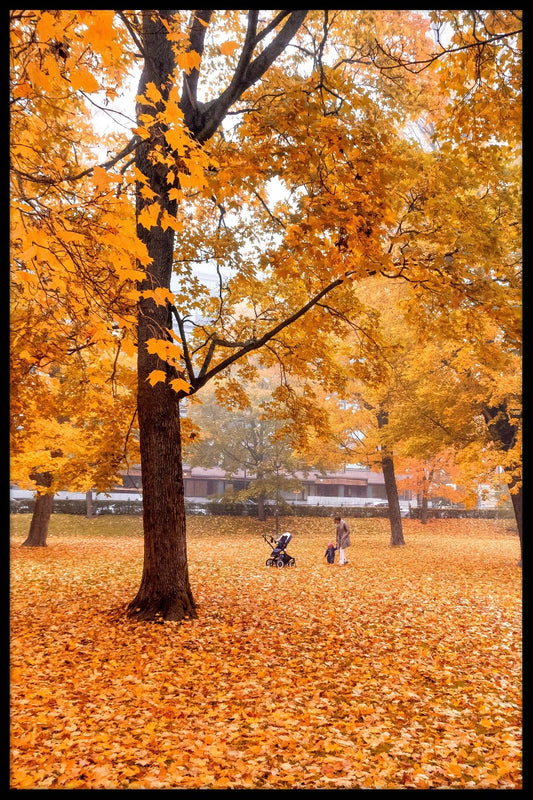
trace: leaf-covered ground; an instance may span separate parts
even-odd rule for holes
[[[260,788],[521,788],[521,576],[518,539],[510,521],[438,520],[423,526],[417,521],[404,521],[405,547],[390,549],[387,519],[354,520],[349,565],[328,565],[323,555],[333,533],[330,519],[284,519],[280,530],[290,530],[294,537],[288,549],[297,566],[281,570],[264,566],[269,550],[260,533],[273,533],[272,526],[249,519],[194,517],[188,521],[188,549],[192,587],[199,606],[199,619],[182,623],[145,624],[111,613],[132,599],[138,589],[142,566],[141,520],[133,517],[52,517],[47,549],[21,548],[31,518],[22,514],[11,518],[11,789]]]

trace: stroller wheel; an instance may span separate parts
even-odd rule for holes
[[[295,566],[295,559],[292,557],[291,557],[288,563],[288,566],[292,566],[291,567]]]
[[[279,558],[275,563],[278,568],[282,568],[284,567],[284,563],[283,559]]]
[[[273,566],[275,562],[274,561],[272,558],[267,558],[266,561],[266,566]]]

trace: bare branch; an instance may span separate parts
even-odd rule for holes
[[[252,52],[257,42],[256,31],[258,12],[252,9],[248,14],[248,29],[238,65],[230,84],[224,92],[217,98],[201,106],[201,125],[190,128],[198,142],[202,143],[208,140],[214,133],[230,107],[248,88],[258,81],[287,46],[305,19],[308,10],[301,10],[291,11],[283,28],[256,58],[251,62]]]
[[[139,39],[135,30],[126,16],[123,10],[115,10],[115,12],[123,22],[129,33],[132,39],[139,51],[139,54],[143,57],[145,57],[145,52],[141,40]]]
[[[72,175],[68,175],[60,180],[46,176],[37,176],[12,168],[14,173],[25,179],[34,183],[52,185],[59,185],[63,183],[67,183],[79,180],[84,177],[93,173],[95,165],[78,174]],[[104,169],[108,169],[134,151],[142,141],[139,136],[134,136],[122,150],[115,156],[107,161],[97,165]]]
[[[182,345],[183,355],[189,380],[189,383],[193,383],[195,379],[194,370],[188,348],[186,336],[183,321],[174,305],[170,306],[171,312],[174,316],[177,322]]]
[[[198,376],[192,383],[192,390],[189,395],[193,394],[217,374],[248,353],[260,348],[275,337],[279,332],[288,327],[304,315],[313,307],[317,305],[322,298],[352,276],[355,272],[351,271],[332,282],[322,290],[296,312],[279,323],[261,337],[249,340],[241,346],[225,342],[225,346],[231,345],[241,347],[238,351],[224,359],[209,371],[205,369],[205,361],[201,371],[202,377]],[[185,392],[178,392],[177,398],[185,396]],[[209,360],[212,356],[210,347]]]
[[[396,62],[391,65],[378,65],[374,59],[374,62],[381,71],[395,70],[401,67],[411,72],[417,73],[424,70],[436,61],[441,58],[448,55],[473,48],[477,49],[496,42],[502,39],[508,38],[523,33],[522,28],[513,31],[490,36],[485,40],[481,40],[477,39],[475,42],[444,49],[440,52],[432,55],[425,59],[408,61],[404,61],[399,57],[393,56],[391,52],[386,51],[378,41],[375,42],[377,48],[383,55]],[[420,67],[417,69],[408,69],[411,67]]]

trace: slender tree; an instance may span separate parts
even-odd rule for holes
[[[133,358],[120,358],[118,351],[110,354],[99,353],[95,346],[89,359],[86,354],[79,353],[68,369],[62,370],[55,364],[32,370],[23,384],[18,384],[12,396],[11,479],[17,486],[35,491],[35,502],[29,533],[23,545],[35,547],[46,546],[54,495],[61,490],[87,492],[90,487],[104,493],[120,482],[120,474],[129,464],[138,462],[138,443],[136,423],[135,371]],[[108,377],[112,373],[117,383],[114,391],[108,392]],[[27,336],[26,347],[32,347],[31,336]]]

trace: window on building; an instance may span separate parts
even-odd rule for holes
[[[208,481],[194,478],[184,480],[185,488],[185,496],[192,497],[206,497],[208,492],[207,491],[207,487]]]
[[[359,485],[344,485],[344,497],[367,497],[367,486]]]
[[[132,475],[122,475],[123,483],[123,488],[130,488],[140,490],[142,487],[141,477]]]
[[[339,486],[326,484],[318,484],[316,488],[317,494],[319,495],[331,497],[339,497]]]
[[[368,497],[375,498],[386,499],[387,495],[386,494],[386,490],[384,485],[379,485],[373,484],[369,486],[369,492]]]

